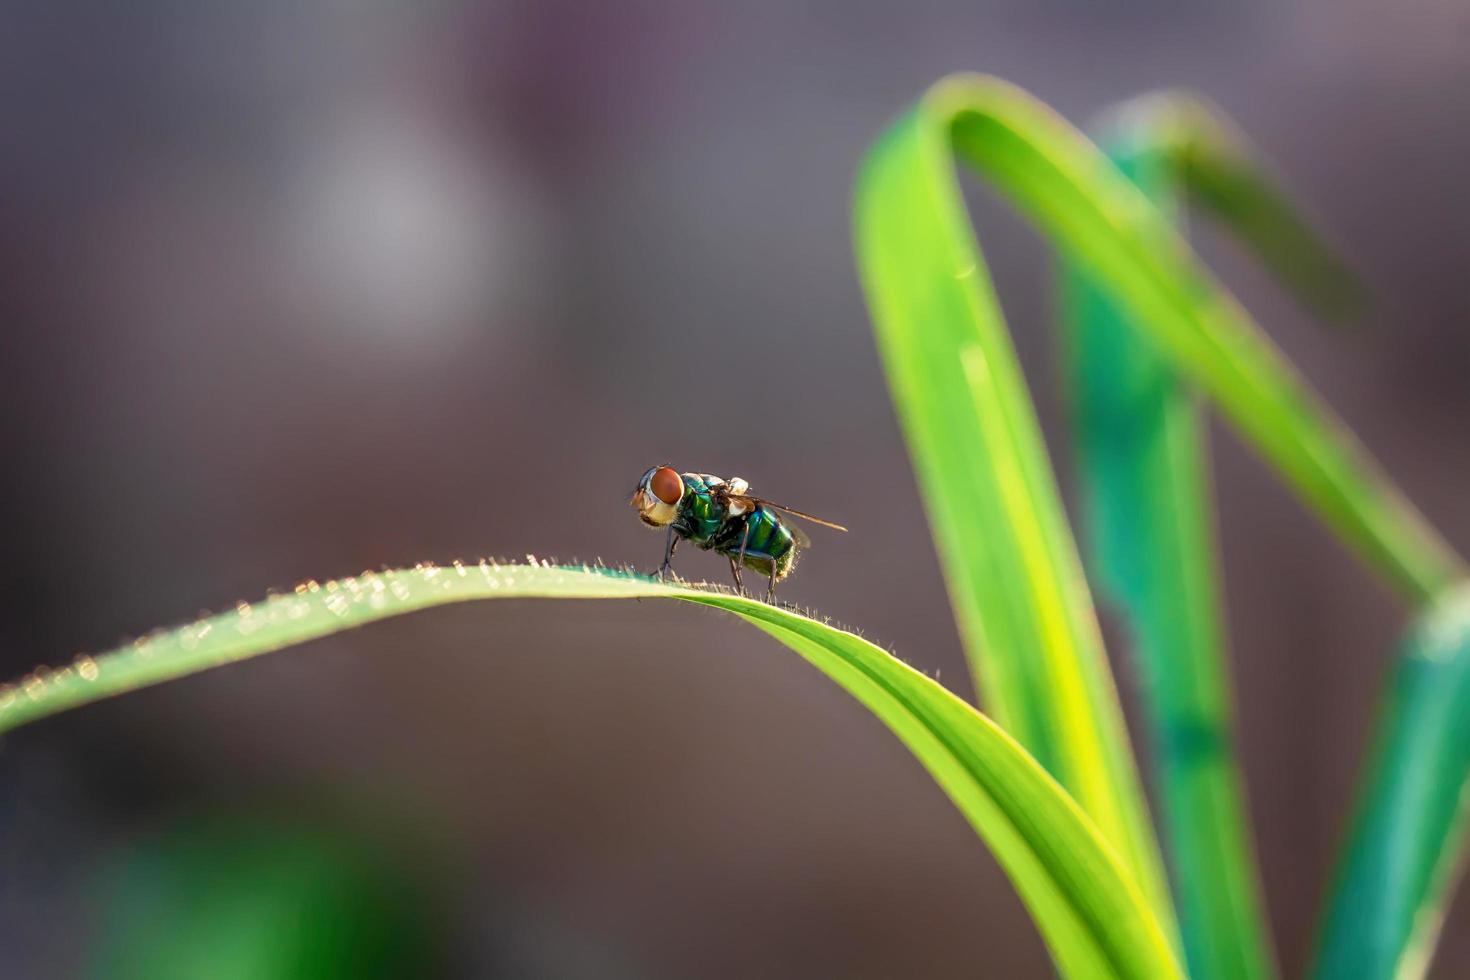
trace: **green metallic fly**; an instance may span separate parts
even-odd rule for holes
[[[792,571],[798,550],[811,544],[804,532],[782,520],[782,515],[791,515],[843,532],[844,527],[749,494],[747,481],[737,478],[727,480],[707,474],[679,473],[669,466],[655,466],[644,473],[630,499],[644,525],[668,529],[664,560],[657,573],[661,577],[671,570],[671,561],[679,540],[688,540],[702,550],[713,550],[729,559],[736,588],[743,595],[742,566],[768,577],[767,602],[774,602],[776,584]]]

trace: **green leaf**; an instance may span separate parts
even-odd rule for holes
[[[1139,878],[1156,914],[1173,929],[1173,912],[1116,694],[1078,558],[1026,385],[970,225],[954,172],[952,142],[962,98],[974,87],[1003,99],[1025,99],[1020,93],[985,81],[941,83],[870,152],[856,193],[855,222],[859,264],[895,405],[904,428],[956,617],[985,706],[1072,793]]]
[[[1232,699],[1225,650],[1203,407],[1194,388],[1180,382],[1169,364],[1112,299],[1104,286],[1069,264],[1064,271],[1062,320],[1072,429],[1078,458],[1088,573],[1102,600],[1122,613],[1145,693],[1143,700],[1186,959],[1196,980],[1274,976],[1276,971],[1261,903],[1232,728]],[[1338,316],[1357,305],[1360,290],[1340,259],[1296,216],[1244,139],[1208,104],[1182,93],[1162,93],[1131,100],[1108,114],[1101,141],[1118,167],[1164,215],[1177,215],[1184,197],[1221,222],[1307,304]]]
[[[905,429],[953,604],[988,710],[1059,777],[1137,873],[1161,922],[1171,921],[1167,892],[1080,568],[1032,408],[960,191],[954,158],[977,170],[1039,225],[1067,258],[1105,284],[1155,350],[1182,376],[1200,387],[1332,528],[1414,600],[1427,596],[1464,573],[1459,559],[1396,491],[1233,299],[1204,271],[1168,220],[1082,135],[1022,90],[985,76],[956,76],[938,83],[871,150],[858,186],[855,221],[859,264],[898,412]]]
[[[1352,436],[1294,371],[1246,312],[1202,267],[1172,225],[1085,137],[1039,102],[1007,83],[983,76],[956,76],[938,83],[873,151],[859,197],[859,252],[870,297],[880,318],[929,327],[927,322],[898,306],[905,297],[928,309],[994,325],[974,328],[970,346],[996,347],[987,334],[1001,324],[950,164],[952,153],[987,177],[1047,234],[1065,256],[1104,282],[1141,330],[1181,375],[1199,386],[1330,527],[1417,604],[1465,575],[1464,564],[1384,476]],[[906,217],[879,213],[882,198],[905,199],[917,212]],[[923,248],[923,256],[904,257],[899,248]],[[882,327],[886,336],[900,333],[897,327]]]
[[[1470,583],[1451,590],[1425,610],[1404,639],[1375,735],[1375,746],[1360,788],[1356,813],[1340,862],[1323,925],[1314,975],[1325,980],[1412,980],[1426,973],[1454,886],[1463,870],[1470,819],[1470,607]]]
[[[445,603],[492,598],[671,598],[727,610],[781,641],[852,694],[900,738],[953,800],[1008,873],[1063,973],[1069,977],[1169,978],[1181,976],[1165,936],[1133,879],[1076,804],[1005,732],[944,688],[862,638],[779,607],[730,594],[665,583],[617,571],[544,565],[502,565],[485,562],[379,573],[298,587],[297,591],[146,638],[122,649],[23,679],[0,694],[0,732],[111,695],[291,646],[377,620]]]
[[[410,854],[398,853],[394,842],[416,840],[404,834],[390,842],[361,839],[345,826],[278,821],[262,815],[242,815],[233,807],[217,816],[176,821],[139,839],[133,834],[88,889],[90,912],[76,937],[88,951],[88,968],[75,975],[106,980],[260,980],[264,978],[310,978],[314,980],[372,980],[440,974],[434,959],[441,909]]]

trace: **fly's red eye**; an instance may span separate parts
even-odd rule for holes
[[[669,467],[660,467],[654,472],[649,481],[649,487],[653,494],[663,503],[671,505],[678,503],[681,499],[683,494],[683,487],[682,480],[677,472]]]

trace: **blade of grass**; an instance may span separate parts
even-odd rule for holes
[[[1389,483],[1230,296],[1202,269],[1167,220],[1076,130],[1017,88],[984,76],[957,76],[938,83],[870,152],[857,191],[855,220],[859,263],[898,412],[907,436],[956,613],[989,710],[1067,785],[1139,876],[1161,921],[1170,921],[1166,889],[1091,608],[1030,401],[960,193],[954,157],[986,176],[1052,238],[1064,254],[1104,283],[1177,372],[1203,388],[1325,521],[1412,599],[1422,599],[1462,573],[1462,563]]]
[[[1228,677],[1202,405],[1098,282],[1065,263],[1062,326],[1074,445],[1078,455],[1088,572],[1101,600],[1121,612],[1142,681],[1144,706],[1187,965],[1196,979],[1271,977],[1277,972],[1264,917],[1232,727],[1233,701]],[[1183,93],[1161,93],[1129,101],[1109,114],[1101,142],[1116,165],[1162,213],[1176,219],[1184,195],[1230,229],[1301,301],[1330,315],[1342,315],[1359,306],[1361,290],[1334,254],[1293,212],[1247,144],[1214,108]]]
[[[855,195],[855,236],[859,265],[895,406],[904,429],[958,625],[986,709],[1072,793],[1139,877],[1155,913],[1174,932],[1172,907],[1101,639],[1031,401],[955,180],[949,114],[932,92],[870,152]]]
[[[670,584],[613,570],[542,565],[500,565],[483,563],[379,573],[298,587],[297,591],[143,639],[122,649],[24,679],[0,693],[0,732],[99,699],[305,642],[385,618],[451,602],[499,598],[672,598],[727,610],[781,641],[844,688],[892,730],[928,770],[995,854],[1033,916],[1061,972],[1068,977],[1168,978],[1181,976],[1164,934],[1134,880],[1077,805],[1010,736],[943,687],[862,638],[782,608],[726,593]]]
[[[1354,820],[1340,857],[1321,932],[1314,975],[1325,980],[1412,980],[1426,974],[1454,886],[1463,870],[1470,825],[1470,625],[1470,583],[1451,590],[1424,611],[1404,639],[1376,731],[1375,746],[1360,785]]]
[[[1421,603],[1464,575],[1464,563],[1390,483],[1352,436],[1298,376],[1240,305],[1202,268],[1178,233],[1087,139],[1043,105],[1010,84],[983,76],[956,76],[936,84],[874,151],[875,159],[895,156],[899,144],[920,143],[923,151],[910,153],[908,172],[894,175],[896,184],[923,183],[928,192],[920,197],[903,188],[924,211],[905,222],[946,241],[946,249],[929,248],[964,306],[994,303],[988,284],[955,277],[977,266],[978,250],[964,215],[950,153],[982,173],[1038,224],[1066,256],[1101,280],[1180,375],[1199,385],[1329,526],[1410,600]],[[861,197],[881,194],[880,181],[868,179]],[[924,275],[938,284],[941,270],[936,266]]]
[[[1100,600],[1122,611],[1142,686],[1143,719],[1148,729],[1163,827],[1186,962],[1196,979],[1270,977],[1276,973],[1264,920],[1232,734],[1229,683],[1224,667],[1203,429],[1193,393],[1179,386],[1153,351],[1136,337],[1108,300],[1088,282],[1069,283],[1073,428],[1088,537],[1089,568]]]

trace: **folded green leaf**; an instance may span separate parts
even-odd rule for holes
[[[991,849],[1022,897],[1062,972],[1069,977],[1167,978],[1181,976],[1166,938],[1133,879],[1074,802],[1007,734],[947,690],[862,638],[795,613],[750,599],[603,569],[482,563],[378,573],[299,587],[295,592],[146,638],[119,650],[26,678],[0,692],[0,732],[108,696],[287,647],[377,620],[445,603],[494,598],[671,598],[727,610],[780,640],[852,694],[896,734],[935,778]]]
[[[1328,980],[1412,980],[1426,973],[1453,889],[1460,876],[1470,836],[1470,608],[1469,584],[1451,590],[1425,610],[1405,639],[1392,675],[1390,691],[1376,729],[1375,744],[1358,797],[1357,812],[1341,857],[1320,940],[1315,976]]]
[[[946,256],[952,259],[975,247],[967,223],[956,209],[958,198],[954,175],[940,169],[950,150],[985,175],[1041,226],[1065,255],[1103,282],[1180,374],[1200,386],[1330,526],[1409,597],[1422,602],[1465,575],[1464,563],[1383,475],[1351,435],[1297,375],[1245,311],[1201,266],[1171,224],[1073,127],[1012,85],[982,76],[957,76],[937,84],[883,144],[889,148],[917,128],[928,134],[921,159],[911,165],[926,175],[927,190],[913,202],[924,209],[934,236],[953,244]],[[991,303],[987,281],[962,289],[965,304]],[[968,261],[947,267],[950,277],[974,276]]]
[[[960,193],[954,158],[972,166],[1033,219],[1067,257],[1106,286],[1174,372],[1199,386],[1337,533],[1416,602],[1465,574],[1461,561],[1400,495],[1232,298],[1202,268],[1167,219],[1074,128],[1012,85],[984,76],[957,76],[938,83],[870,152],[855,202],[858,259],[896,404],[906,432],[956,613],[989,710],[1067,785],[1138,875],[1161,921],[1170,920],[1167,893],[1088,600],[1028,395]]]
[[[970,224],[954,173],[953,150],[962,81],[936,87],[870,151],[854,202],[858,261],[895,406],[904,429],[958,624],[987,710],[1067,787],[1138,876],[1155,912],[1173,933],[1172,906],[1098,627],[1032,403]],[[1018,91],[978,82],[984,99],[1025,100]]]

